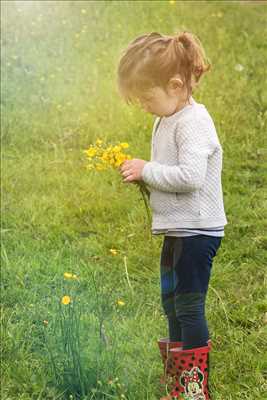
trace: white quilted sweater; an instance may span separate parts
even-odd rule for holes
[[[150,204],[153,212],[152,231],[159,229],[192,228],[209,228],[227,225],[227,221],[224,210],[222,187],[221,183],[222,157],[223,151],[219,141],[213,121],[204,105],[197,103],[191,96],[191,104],[186,106],[181,110],[168,117],[157,117],[154,124],[152,135],[151,160],[144,165],[142,176],[150,191]]]

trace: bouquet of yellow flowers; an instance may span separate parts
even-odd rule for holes
[[[94,170],[101,171],[106,170],[110,168],[119,169],[122,164],[127,160],[132,160],[132,155],[125,153],[125,149],[129,148],[129,144],[125,142],[119,143],[115,145],[106,145],[103,140],[97,139],[94,145],[90,145],[90,147],[83,152],[86,154],[89,163],[86,168],[89,170]],[[135,181],[134,183],[138,185],[139,188],[144,201],[149,220],[151,219],[148,203],[150,193],[143,181]]]

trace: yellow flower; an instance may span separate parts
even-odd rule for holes
[[[105,162],[107,162],[109,160],[109,156],[107,152],[104,152],[102,156],[101,155],[101,160]]]
[[[124,306],[125,304],[126,303],[121,300],[118,300],[117,303],[119,306]]]
[[[61,300],[61,303],[65,305],[67,305],[71,302],[71,298],[70,297],[66,295],[67,296],[63,296]]]
[[[64,274],[64,278],[69,279],[78,279],[77,275],[71,273],[65,272]]]
[[[72,277],[72,274],[67,272],[64,273],[64,278],[69,279],[73,278]]]
[[[120,143],[120,146],[123,148],[128,148],[129,146],[129,144],[125,142]]]
[[[113,147],[113,152],[115,152],[116,153],[121,151],[121,147],[118,145],[117,145]]]
[[[118,253],[116,249],[110,249],[110,253],[114,255],[117,255]]]
[[[121,154],[116,155],[116,159],[115,166],[120,166],[127,158],[128,157],[124,154],[120,153]]]
[[[85,151],[88,156],[90,157],[94,157],[96,154],[96,149],[92,147],[89,148],[89,149]]]
[[[99,146],[101,146],[103,142],[103,140],[99,139],[96,140],[96,145]]]

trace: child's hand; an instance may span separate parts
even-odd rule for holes
[[[123,182],[128,183],[126,182],[131,182],[135,181],[142,180],[142,176],[141,175],[143,168],[147,161],[139,159],[134,159],[130,160],[127,160],[121,165],[120,170],[121,173],[123,177],[124,177]]]

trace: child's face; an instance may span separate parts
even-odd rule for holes
[[[144,111],[161,117],[164,116],[169,116],[173,114],[180,109],[183,105],[186,99],[185,94],[183,89],[176,85],[175,87],[171,86],[166,90],[160,87],[154,87],[144,94],[137,97],[139,98],[140,104]]]

